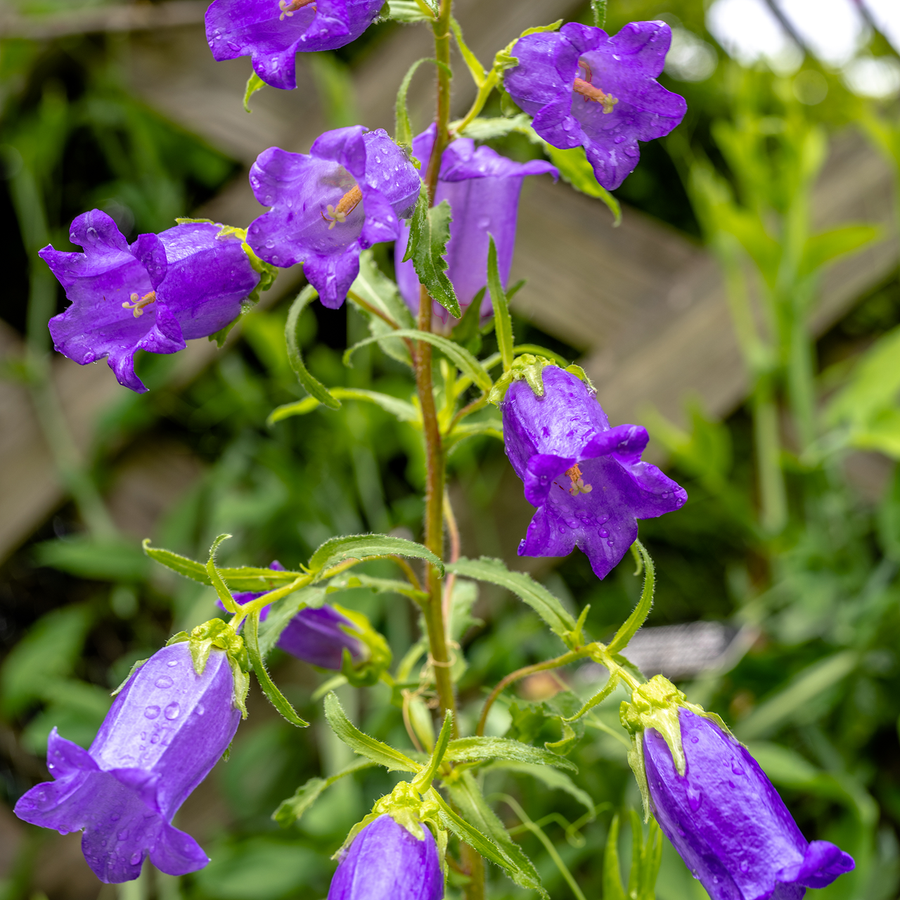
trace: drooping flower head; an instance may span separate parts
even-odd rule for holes
[[[462,138],[452,142],[443,153],[435,198],[436,205],[446,199],[451,207],[450,237],[445,256],[448,263],[447,273],[462,309],[466,309],[480,290],[487,285],[487,265],[490,234],[495,240],[501,282],[506,286],[513,258],[518,202],[524,178],[529,175],[546,174],[558,175],[556,168],[542,159],[518,164],[486,146],[475,147],[474,140]],[[403,262],[410,230],[407,225],[395,247],[396,274],[401,295],[415,313],[419,305],[419,282],[412,261]],[[413,153],[419,160],[429,160],[436,128],[433,124],[413,141]],[[481,304],[481,316],[489,317],[492,307],[490,293],[486,291]],[[433,313],[445,322],[450,318],[448,311],[435,301]]]
[[[21,797],[15,808],[16,815],[29,823],[67,833],[83,829],[82,849],[87,863],[102,882],[117,883],[137,879],[146,856],[159,870],[176,876],[200,869],[210,861],[193,838],[170,825],[176,811],[222,756],[235,734],[241,715],[234,702],[234,681],[227,653],[213,648],[201,675],[196,673],[188,643],[178,643],[162,648],[132,676],[117,697],[88,751],[59,736],[54,728],[48,742],[48,767],[55,781],[37,785]]]
[[[538,396],[526,380],[513,380],[501,402],[506,452],[514,469],[524,483],[526,500],[538,508],[517,551],[522,556],[565,556],[577,545],[587,556],[596,575],[602,579],[621,560],[637,536],[637,519],[654,518],[682,507],[687,493],[656,467],[639,459],[649,439],[645,428],[629,424],[612,427],[590,388],[576,375],[549,364],[543,370],[543,396]]]
[[[421,824],[422,837],[418,837],[388,814],[382,814],[358,833],[344,854],[332,880],[327,900],[440,900],[444,895],[444,880],[435,840],[429,828]]]
[[[316,288],[325,307],[339,308],[359,271],[359,252],[379,242],[397,239],[401,232],[400,220],[411,213],[419,193],[420,179],[416,169],[383,129],[367,132],[363,126],[352,126],[324,133],[314,142],[309,155],[287,152],[275,147],[262,152],[250,170],[250,182],[258,202],[273,209],[256,219],[248,229],[248,242],[260,258],[278,267],[289,267],[302,261],[307,279]]]
[[[206,14],[206,35],[214,58],[218,61],[251,55],[254,72],[267,84],[282,89],[296,89],[295,53],[337,49],[355,40],[369,27],[384,4],[384,0],[214,0]]]
[[[608,189],[617,189],[639,161],[638,141],[647,141],[664,136],[680,123],[687,109],[684,99],[660,86],[655,79],[661,74],[672,37],[669,26],[662,21],[632,22],[611,38],[602,29],[574,23],[565,24],[558,32],[543,32],[525,36],[512,49],[520,64],[505,73],[505,88],[520,107],[534,117],[533,128],[548,143],[563,150],[583,146],[599,183]]]
[[[362,661],[367,654],[364,645],[356,634],[354,624],[349,618],[330,606],[325,605],[319,608],[305,608],[296,613],[279,637],[276,646],[298,659],[322,668],[337,670],[342,668],[344,650],[346,649],[354,663]],[[263,593],[253,592],[238,592],[233,595],[235,602],[244,604],[260,597]],[[269,568],[283,572],[284,567],[276,559]],[[260,620],[266,620],[270,610],[268,606],[261,611]],[[224,609],[223,603],[218,601],[219,606]]]
[[[213,335],[240,315],[241,303],[259,285],[260,277],[242,246],[241,236],[212,223],[184,223],[157,234],[142,234],[130,246],[110,216],[98,209],[78,216],[71,225],[70,241],[83,247],[85,252],[64,252],[47,245],[39,253],[64,288],[71,304],[66,311],[50,320],[49,326],[56,350],[83,366],[106,357],[120,384],[140,393],[147,390],[134,371],[134,354],[138,349],[165,354],[184,349],[186,340]]]
[[[639,762],[643,767],[650,808],[662,830],[713,900],[801,900],[807,888],[823,888],[854,867],[853,858],[828,841],[806,841],[774,787],[751,754],[698,707],[684,702],[684,695],[659,675],[641,688],[634,707],[623,703],[623,723],[636,734]]]

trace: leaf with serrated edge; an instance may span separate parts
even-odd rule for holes
[[[338,772],[325,779],[316,777],[311,778],[297,789],[293,796],[281,802],[271,818],[283,827],[287,827],[299,821],[302,816],[316,801],[327,788],[346,776],[361,770],[373,767],[374,763],[366,759],[356,759]]]
[[[318,293],[311,285],[307,285],[300,293],[294,301],[288,314],[285,327],[285,337],[288,356],[291,366],[303,388],[313,397],[326,406],[332,409],[340,408],[340,402],[332,396],[328,389],[311,374],[305,366],[297,337],[297,330],[300,316],[306,307],[318,297]]]
[[[425,559],[440,569],[442,575],[445,568],[441,560],[427,548],[420,544],[406,539],[389,535],[373,534],[334,537],[328,540],[319,547],[310,559],[309,571],[319,576],[322,571],[348,559],[356,559],[361,560],[396,555],[411,558]]]
[[[542,765],[549,765],[571,770],[577,772],[577,766],[566,758],[553,753],[516,740],[497,737],[469,737],[453,740],[447,750],[446,759],[456,762],[469,762],[488,759],[502,759]]]
[[[279,638],[284,630],[299,611],[305,608],[319,608],[324,602],[326,590],[321,587],[309,586],[300,589],[288,598],[279,601],[272,607],[265,621],[260,624],[259,645],[261,656],[264,660],[276,645]]]
[[[347,717],[336,695],[332,692],[326,696],[324,703],[326,718],[330,727],[339,738],[358,754],[391,771],[418,773],[423,767],[401,752],[365,734],[355,727]]]
[[[403,261],[412,260],[416,272],[431,297],[456,318],[461,317],[461,309],[452,284],[446,273],[448,263],[444,256],[450,236],[451,209],[448,201],[444,200],[435,206],[429,207],[427,189],[424,184],[410,222],[409,240]]]
[[[261,688],[277,711],[290,723],[298,727],[307,727],[309,723],[302,719],[270,678],[260,653],[258,636],[259,618],[258,610],[247,618],[244,630],[244,636],[248,654],[259,684]]]

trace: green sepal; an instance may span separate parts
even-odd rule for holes
[[[495,405],[499,405],[505,397],[507,390],[514,381],[525,380],[532,389],[536,396],[541,397],[544,393],[542,372],[547,365],[557,365],[554,361],[530,354],[523,354],[515,359],[512,365],[494,384],[488,396],[489,402]]]
[[[342,630],[360,640],[367,652],[366,657],[358,663],[354,662],[349,650],[345,648],[343,653],[341,671],[351,685],[358,687],[376,684],[385,670],[389,667],[392,661],[392,654],[386,639],[374,629],[365,615],[333,603],[333,608],[353,623],[352,627],[342,626]]]
[[[263,88],[266,84],[254,71],[251,75],[247,82],[243,102],[243,107],[247,113],[252,113],[250,106],[250,99],[254,93]]]
[[[306,811],[312,806],[325,790],[339,780],[348,775],[364,769],[374,767],[374,763],[365,759],[356,759],[335,774],[327,778],[313,777],[308,780],[296,790],[293,796],[281,802],[271,817],[276,822],[282,827],[286,828],[298,822]]]
[[[546,26],[537,26],[526,29],[520,36],[512,41],[495,55],[493,66],[494,71],[500,72],[518,65],[519,61],[512,53],[514,45],[523,37],[536,33],[553,32],[560,29],[565,19],[560,19]]]
[[[241,712],[243,718],[247,718],[246,700],[249,690],[249,675],[250,661],[243,638],[221,619],[215,618],[199,625],[190,632],[179,632],[169,639],[166,646],[187,641],[195,672],[202,676],[211,653],[214,648],[224,651],[227,655],[234,681],[234,704]]]
[[[110,696],[115,697],[120,693],[131,679],[134,674],[150,659],[146,658],[135,662],[132,666],[124,680],[111,692]]]
[[[647,682],[634,689],[630,701],[623,701],[620,707],[620,720],[623,727],[632,737],[632,748],[628,753],[628,761],[635,775],[644,805],[645,821],[649,820],[650,810],[649,790],[644,762],[643,731],[652,727],[663,737],[669,749],[678,775],[685,776],[686,765],[679,719],[680,710],[684,708],[713,721],[727,734],[733,738],[728,728],[718,715],[706,712],[703,708],[686,700],[686,695],[661,675],[656,675]]]
[[[437,775],[449,746],[453,728],[453,717],[451,711],[447,709],[444,720],[429,761],[425,768],[414,778],[411,784],[416,791],[422,793],[428,789]]]

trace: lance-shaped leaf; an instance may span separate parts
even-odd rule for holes
[[[571,770],[577,772],[577,766],[564,757],[541,748],[515,740],[505,738],[476,736],[457,739],[450,743],[446,756],[448,760],[456,762],[472,762],[482,760],[508,760],[541,765],[548,765]]]
[[[487,837],[491,844],[502,853],[502,861],[497,861],[495,851],[493,856],[488,856],[467,837],[463,837],[484,855],[503,868],[512,880],[519,886],[538,891],[544,897],[548,896],[542,887],[539,875],[532,862],[512,839],[500,820],[487,802],[471,773],[465,772],[446,787],[451,799],[467,826],[469,832],[473,831],[483,838]]]
[[[266,83],[254,72],[253,72],[247,82],[243,102],[244,109],[247,113],[251,113],[250,100],[253,94],[264,87]]]
[[[476,358],[463,347],[448,338],[430,332],[426,332],[414,329],[403,329],[388,333],[381,337],[371,337],[358,342],[347,350],[344,355],[344,362],[349,365],[351,356],[357,349],[376,341],[383,341],[389,338],[400,339],[404,338],[427,342],[439,350],[479,387],[485,391],[489,391],[493,383],[487,371]]]
[[[347,717],[336,695],[332,692],[326,696],[324,703],[326,718],[330,727],[339,738],[358,754],[373,762],[386,768],[390,771],[398,771],[418,773],[423,767],[401,752],[380,741],[367,735],[355,727]]]
[[[488,256],[488,284],[495,315],[495,332],[503,364],[504,371],[508,371],[512,365],[514,341],[512,324],[509,312],[507,296],[503,289],[498,268],[497,249],[493,236],[490,236]]]
[[[611,654],[621,653],[627,646],[629,642],[646,620],[652,607],[655,585],[655,568],[651,557],[646,549],[639,540],[635,540],[632,549],[637,565],[636,574],[640,574],[642,568],[645,574],[643,587],[640,599],[632,613],[619,629],[606,649]]]
[[[297,376],[300,383],[309,394],[324,405],[332,409],[340,408],[340,402],[308,371],[303,360],[298,338],[298,328],[300,316],[307,306],[319,296],[316,290],[312,285],[307,285],[300,293],[294,301],[290,309],[285,326],[285,337],[288,356],[292,368]]]
[[[323,604],[326,592],[324,588],[315,586],[307,586],[298,590],[288,599],[279,600],[270,609],[265,621],[261,623],[259,631],[259,647],[261,656],[264,661],[277,643],[279,638],[297,613],[304,608],[318,608]]]
[[[502,561],[485,557],[475,560],[461,558],[458,562],[447,565],[447,571],[478,580],[492,583],[511,591],[536,611],[556,635],[566,641],[569,635],[576,630],[576,621],[557,598],[527,574],[508,570]]]
[[[258,631],[259,625],[259,610],[247,618],[244,630],[244,637],[249,657],[259,685],[277,711],[290,723],[298,727],[307,727],[309,723],[301,718],[271,679],[266,668],[260,652]]]
[[[429,595],[424,591],[416,589],[407,581],[379,578],[361,574],[354,574],[344,578],[339,577],[330,580],[325,592],[330,593],[356,588],[368,588],[377,593],[395,593],[409,598],[417,602],[422,602],[428,599]]]
[[[442,727],[427,765],[412,781],[412,786],[422,794],[430,786],[437,774],[448,748],[453,728],[453,716],[450,710],[446,710]]]
[[[412,129],[407,104],[408,91],[413,77],[418,68],[424,63],[432,63],[442,68],[452,77],[452,73],[445,64],[433,58],[422,58],[413,63],[401,82],[396,99],[395,108],[395,132],[394,139],[397,144],[409,153],[412,149]],[[427,159],[419,162],[427,163]]]
[[[293,796],[281,802],[273,814],[271,818],[284,828],[297,823],[305,812],[311,807],[327,788],[331,786],[339,780],[348,775],[364,769],[374,767],[374,763],[367,759],[357,759],[333,775],[327,778],[314,777],[308,780],[296,790]]]
[[[339,400],[357,400],[371,403],[378,406],[401,421],[414,422],[420,421],[421,417],[418,411],[412,404],[387,394],[363,389],[349,388],[334,388],[331,392],[332,396]],[[321,405],[319,400],[313,397],[307,397],[302,400],[277,407],[268,417],[267,424],[272,425],[286,418],[311,412]]]
[[[450,204],[446,201],[430,208],[427,189],[424,184],[410,222],[410,235],[404,261],[411,259],[421,282],[426,288],[430,296],[456,318],[461,317],[461,309],[452,284],[446,273],[448,264],[444,256],[450,236],[450,223],[452,219]]]
[[[310,559],[308,568],[313,575],[321,576],[323,571],[349,559],[365,560],[395,555],[426,560],[439,569],[443,575],[444,567],[442,562],[432,551],[420,544],[396,536],[376,534],[342,536],[329,539],[318,548]]]

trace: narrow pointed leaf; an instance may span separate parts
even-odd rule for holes
[[[655,569],[652,559],[646,549],[639,540],[635,540],[633,547],[638,564],[638,575],[642,567],[645,575],[641,596],[634,610],[627,620],[619,629],[607,648],[608,652],[612,654],[623,652],[629,642],[644,623],[652,608],[655,585]]]
[[[399,537],[377,534],[366,534],[336,537],[325,542],[314,553],[309,562],[309,571],[315,575],[348,559],[369,559],[397,555],[409,558],[425,559],[440,569],[443,575],[444,566],[441,560],[433,553],[421,544]]]
[[[420,414],[412,404],[387,394],[363,389],[347,388],[333,388],[330,395],[339,400],[357,400],[371,403],[378,406],[393,415],[400,421],[414,422],[420,420]],[[267,420],[267,424],[271,425],[289,417],[306,414],[315,410],[321,402],[312,396],[299,401],[277,407],[270,415]]]
[[[285,337],[288,356],[291,366],[302,386],[310,395],[326,406],[332,409],[340,408],[340,402],[309,372],[304,363],[297,335],[299,320],[300,316],[306,307],[318,297],[316,290],[311,285],[307,285],[300,293],[294,301],[290,309],[285,326]]]
[[[490,238],[488,257],[488,286],[494,311],[495,321],[495,331],[499,349],[503,363],[504,372],[512,366],[514,344],[513,329],[508,307],[508,300],[501,283],[499,272],[496,245],[492,234]]]
[[[603,875],[603,900],[628,900],[625,893],[621,880],[618,851],[619,817],[617,813],[613,819],[607,837],[606,846],[604,852]]]
[[[293,707],[280,691],[271,679],[266,669],[260,652],[258,632],[259,624],[259,612],[255,612],[247,618],[244,630],[244,637],[250,661],[257,678],[259,685],[277,711],[290,723],[298,727],[308,727],[308,723],[297,714]]]
[[[366,759],[357,759],[333,775],[327,778],[311,778],[297,789],[293,796],[281,802],[271,818],[280,825],[285,828],[297,823],[305,812],[311,807],[327,788],[346,776],[365,769],[373,767],[374,763]]]
[[[453,728],[453,714],[448,710],[445,715],[442,727],[427,765],[412,782],[417,791],[423,792],[430,786],[436,776],[447,751]]]
[[[577,766],[566,758],[559,755],[523,742],[511,739],[494,737],[465,737],[450,742],[446,756],[448,760],[456,762],[471,762],[479,760],[509,760],[540,765],[548,765],[571,770],[577,772]]]

